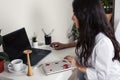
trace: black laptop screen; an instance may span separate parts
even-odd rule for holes
[[[18,58],[22,58],[24,54],[23,55],[23,50],[31,48],[30,43],[27,36],[25,29],[26,28],[21,28],[23,29],[20,29],[11,33],[7,34],[8,35],[3,36],[3,49],[8,55],[11,61],[12,60]]]

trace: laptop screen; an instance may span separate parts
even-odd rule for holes
[[[10,61],[14,59],[21,58],[22,59],[23,58],[25,54],[23,54],[23,52],[26,48],[27,49],[31,48],[30,43],[27,36],[25,29],[26,28],[23,28],[18,30],[3,36],[3,50],[8,54]]]

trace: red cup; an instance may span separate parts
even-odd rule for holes
[[[0,73],[4,71],[4,60],[0,60]]]

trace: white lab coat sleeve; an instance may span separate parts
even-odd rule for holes
[[[94,64],[93,67],[95,68],[87,68],[86,73],[87,80],[108,80],[108,78],[107,77],[110,71],[110,67],[112,64],[112,59],[114,56],[114,50],[113,45],[110,39],[106,38],[104,38],[100,40],[97,44],[94,49],[94,62],[93,60]]]

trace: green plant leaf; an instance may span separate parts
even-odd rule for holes
[[[4,60],[5,58],[2,56],[0,56],[0,60]]]
[[[9,59],[8,55],[4,52],[0,52],[0,59],[4,59],[4,60],[8,61]]]
[[[72,35],[75,41],[79,36],[79,33],[77,28],[76,28],[75,24],[73,24],[72,31]]]

